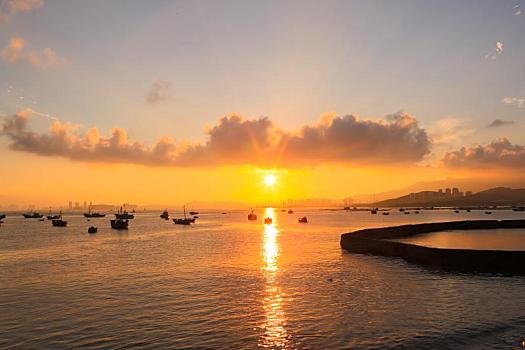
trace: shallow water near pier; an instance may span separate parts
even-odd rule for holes
[[[130,223],[129,231],[121,232],[109,229],[109,217],[88,221],[78,215],[65,215],[70,225],[65,228],[53,228],[50,223],[10,215],[0,229],[0,349],[66,349],[77,348],[100,349],[122,348],[131,349],[252,349],[256,348],[291,349],[348,348],[358,349],[413,348],[473,348],[500,349],[519,348],[525,335],[525,277],[509,276],[457,274],[433,271],[393,258],[351,254],[340,249],[339,240],[342,233],[362,228],[423,222],[475,219],[525,219],[525,214],[511,211],[496,211],[490,216],[482,212],[422,211],[419,215],[394,212],[388,216],[360,212],[297,210],[292,214],[270,209],[257,211],[258,222],[247,222],[247,211],[232,211],[224,215],[215,211],[202,211],[196,224],[190,227],[178,226],[159,218],[159,213],[139,213]],[[98,234],[86,234],[89,225],[99,226]],[[272,225],[263,225],[261,221],[266,215],[274,218]],[[297,218],[304,215],[308,216],[309,224],[298,224]]]
[[[475,230],[445,231],[435,232],[417,235],[401,239],[396,239],[395,241],[436,248],[459,249],[490,250],[517,251],[525,251],[525,229],[485,229],[481,230]]]

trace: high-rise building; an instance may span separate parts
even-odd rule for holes
[[[469,196],[472,195],[472,191],[466,191],[465,194],[465,196]]]
[[[86,210],[87,208],[87,203],[85,200],[83,204],[83,209]]]
[[[445,195],[448,197],[452,196],[451,195],[451,190],[450,188],[446,188],[445,191]]]
[[[73,202],[71,201],[69,201],[69,209],[71,210],[73,207]]]
[[[459,188],[454,187],[452,190],[452,196],[455,197],[459,197],[460,195],[460,193]]]

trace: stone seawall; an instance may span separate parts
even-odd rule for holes
[[[473,272],[484,272],[508,274],[525,274],[525,251],[470,250],[466,249],[450,249],[432,248],[399,242],[390,241],[387,239],[397,239],[426,233],[451,230],[470,230],[508,228],[525,228],[525,220],[477,220],[473,221],[458,221],[407,225],[359,230],[341,235],[341,248],[353,253],[369,254],[402,258],[410,262],[419,264],[427,267],[454,271]]]

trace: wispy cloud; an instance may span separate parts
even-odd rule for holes
[[[514,145],[507,138],[502,138],[486,145],[479,145],[468,147],[463,147],[456,151],[446,153],[442,160],[445,165],[452,168],[490,168],[494,169],[499,167],[506,168],[525,168],[525,147],[521,145]]]
[[[0,3],[0,23],[9,21],[13,17],[18,13],[29,12],[36,8],[43,7],[44,1],[42,0],[2,0]]]
[[[525,98],[519,97],[506,97],[504,98],[503,98],[502,102],[508,105],[511,105],[521,108],[525,107]]]
[[[429,133],[432,139],[434,144],[456,144],[462,142],[465,137],[471,135],[475,133],[476,129],[470,126],[468,126],[466,121],[460,118],[452,116],[450,116],[437,120],[433,123],[429,129]]]
[[[34,112],[27,110],[5,119],[0,134],[10,140],[9,149],[46,156],[60,156],[74,161],[129,163],[160,166],[192,166],[239,165],[248,164],[262,166],[306,166],[326,163],[373,164],[388,164],[417,162],[430,152],[431,142],[425,131],[419,127],[416,118],[406,113],[398,113],[388,116],[383,120],[362,120],[352,115],[325,118],[317,124],[302,127],[299,132],[289,132],[278,128],[267,118],[247,119],[234,115],[220,119],[217,125],[210,128],[205,143],[175,143],[174,138],[164,137],[151,146],[139,141],[133,141],[129,139],[125,130],[120,128],[113,128],[109,137],[102,136],[97,128],[92,128],[82,135],[78,126],[54,120],[48,132],[34,132],[29,129],[28,122]]]
[[[171,93],[171,85],[169,82],[161,80],[156,80],[152,85],[145,98],[146,101],[151,104],[154,104],[159,102],[168,100],[172,98]]]
[[[64,66],[67,62],[66,59],[58,56],[52,48],[46,48],[39,50],[28,47],[28,43],[22,38],[18,37],[14,37],[6,47],[0,50],[0,58],[9,63],[12,64],[24,63],[43,68],[58,67]]]
[[[497,42],[496,42],[495,46],[490,52],[485,55],[485,59],[491,59],[493,60],[503,53],[503,43],[499,41]]]
[[[512,125],[516,123],[513,121],[503,120],[499,119],[495,119],[495,120],[488,124],[487,127],[490,128],[503,127],[501,126]]]

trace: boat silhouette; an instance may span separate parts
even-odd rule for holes
[[[257,220],[257,216],[254,212],[252,208],[251,211],[248,215],[248,220],[255,221],[253,220]]]
[[[128,228],[128,220],[120,219],[113,219],[111,220],[110,221],[111,227],[112,229],[123,230],[127,230]]]
[[[118,212],[114,214],[116,219],[124,220],[133,219],[134,219],[134,215],[127,212],[128,211],[123,211],[122,207],[121,206]]]
[[[43,218],[43,214],[41,214],[37,212],[28,212],[30,213],[26,213],[22,214],[24,218]]]

